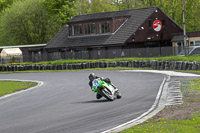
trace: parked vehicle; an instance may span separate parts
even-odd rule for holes
[[[104,97],[110,101],[112,101],[118,98],[119,98],[117,93],[119,93],[112,85],[103,81],[99,78],[98,79],[94,79],[92,83],[92,88],[94,92],[96,92]],[[121,99],[121,96],[120,97]]]
[[[188,54],[188,56],[193,55],[199,55],[200,53],[200,46],[191,46],[187,48]],[[184,49],[177,55],[181,56],[185,56],[186,54],[185,53],[185,49]]]

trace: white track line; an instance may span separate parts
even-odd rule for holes
[[[128,128],[132,127],[141,123],[152,117],[162,110],[165,106],[167,93],[168,85],[168,81],[170,80],[170,76],[178,76],[183,77],[181,76],[186,76],[191,77],[189,76],[196,77],[200,77],[200,75],[188,73],[177,72],[171,71],[167,71],[149,70],[121,70],[121,72],[145,72],[154,73],[165,74],[166,76],[162,82],[161,87],[160,85],[159,91],[158,93],[155,101],[151,108],[146,112],[141,115],[135,119],[132,120],[120,125],[108,130],[101,132],[102,133],[119,132]]]
[[[161,97],[163,90],[164,85],[167,79],[166,76],[162,82],[161,87],[160,85],[159,91],[156,97],[156,99],[154,103],[150,109],[146,112],[141,115],[135,119],[132,120],[118,126],[108,130],[101,132],[104,133],[115,132],[119,132],[126,129],[136,125],[143,122],[149,118],[149,117],[147,118],[146,116],[152,112],[157,107]]]
[[[163,74],[171,76],[180,76],[180,77],[185,76],[192,77],[190,76],[195,77],[200,77],[200,75],[189,73],[178,72],[172,71],[166,71],[152,70],[123,70],[120,72],[143,72],[156,73]]]

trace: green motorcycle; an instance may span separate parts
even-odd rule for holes
[[[92,89],[95,93],[96,92],[104,97],[110,101],[112,101],[118,98],[121,98],[121,95],[117,95],[119,94],[118,90],[115,89],[114,86],[110,85],[112,84],[106,83],[104,80],[103,82],[100,78],[98,79],[94,79],[92,83]]]

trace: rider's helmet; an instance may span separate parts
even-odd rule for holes
[[[96,74],[92,73],[90,74],[89,75],[89,80],[92,81],[95,79],[95,75]]]

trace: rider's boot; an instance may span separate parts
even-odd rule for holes
[[[101,95],[97,93],[96,96],[97,99],[101,99],[102,96]]]

